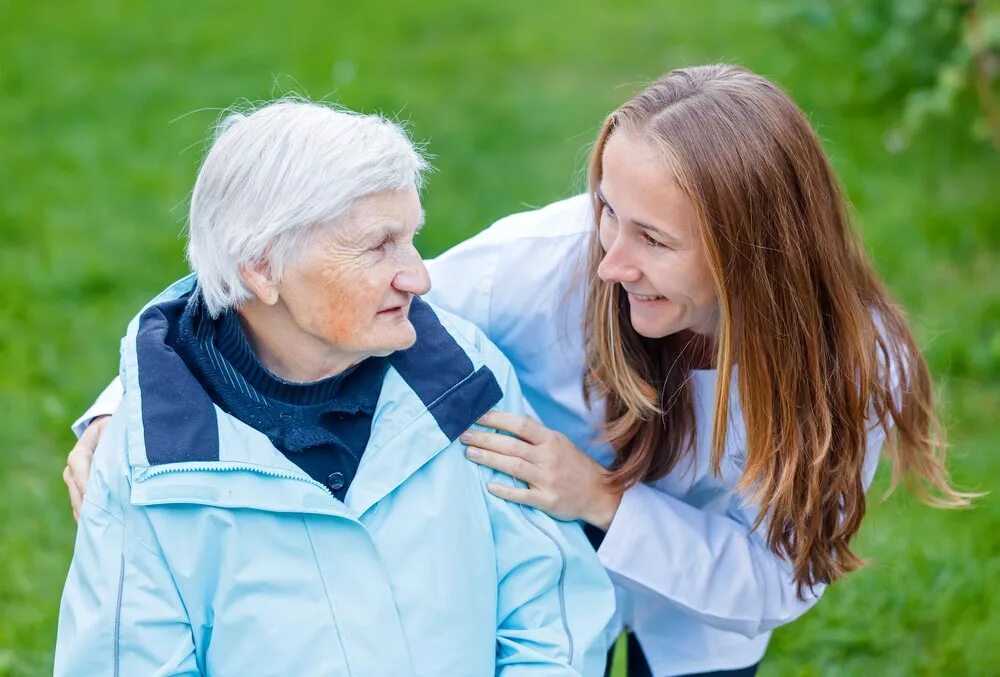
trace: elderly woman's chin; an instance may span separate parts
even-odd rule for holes
[[[409,319],[410,304],[405,306],[377,312],[362,342],[367,345],[359,346],[361,352],[376,356],[386,356],[398,351],[410,348],[416,341],[416,331]]]

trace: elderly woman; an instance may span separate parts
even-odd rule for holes
[[[603,632],[614,606],[610,583],[579,528],[492,496],[487,485],[514,481],[468,462],[459,436],[489,408],[523,413],[522,397],[508,361],[470,324],[418,300],[429,288],[429,278],[412,241],[423,217],[417,190],[425,163],[399,128],[386,120],[297,101],[284,101],[225,119],[198,176],[191,203],[189,257],[194,273],[161,293],[129,325],[120,360],[125,397],[106,430],[82,507],[76,547],[62,601],[56,655],[56,674],[425,675],[601,674],[606,647]]]

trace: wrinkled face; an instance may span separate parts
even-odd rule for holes
[[[696,214],[688,198],[677,184],[663,155],[652,145],[622,130],[616,130],[608,140],[603,153],[603,172],[598,192],[602,207],[599,224],[600,241],[605,254],[597,273],[604,282],[620,284],[628,294],[631,324],[637,333],[648,338],[659,338],[685,331],[711,337],[717,330],[718,302],[713,281],[699,234]]]
[[[424,220],[419,197],[414,187],[406,190],[375,194],[359,199],[347,214],[331,223],[322,225],[304,246],[306,251],[288,269],[279,284],[279,293],[299,329],[339,351],[362,358],[375,355],[385,355],[410,347],[416,340],[415,330],[407,317],[413,296],[425,294],[430,288],[429,276],[412,240]]]

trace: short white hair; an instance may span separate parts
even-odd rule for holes
[[[430,165],[399,125],[379,115],[361,114],[330,105],[295,99],[282,99],[247,111],[226,113],[216,129],[215,137],[199,171],[191,199],[187,257],[197,277],[208,309],[213,318],[253,296],[240,277],[240,267],[265,261],[279,279],[316,225],[342,217],[359,198],[372,194],[421,186],[422,174]]]

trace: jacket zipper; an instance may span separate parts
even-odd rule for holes
[[[232,470],[252,472],[276,478],[300,481],[314,486],[320,489],[326,494],[332,496],[331,489],[309,477],[269,469],[254,465],[219,462],[209,462],[207,463],[196,463],[188,464],[182,467],[171,467],[151,468],[136,481],[140,483],[158,475],[173,473],[180,473],[190,471],[205,471],[222,472]]]

